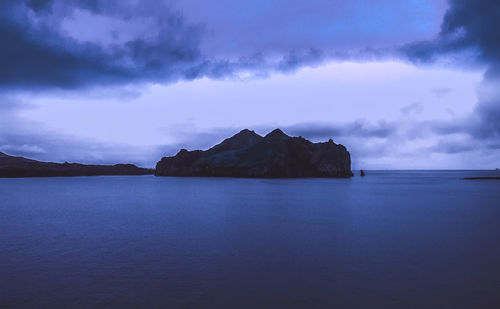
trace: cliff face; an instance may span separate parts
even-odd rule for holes
[[[153,174],[153,170],[138,167],[134,165],[130,164],[102,165],[87,165],[75,163],[59,163],[43,162],[20,157],[10,156],[0,152],[0,177],[45,177],[68,176],[87,176],[110,175],[142,175]]]
[[[255,177],[272,178],[295,177],[352,177],[350,155],[344,146],[335,144],[332,140],[324,143],[313,143],[301,137],[291,137],[285,134],[281,130],[277,129],[263,137],[250,130],[246,129],[206,151],[197,150],[193,151],[182,150],[174,156],[162,158],[156,165],[155,176],[197,176],[220,177]]]

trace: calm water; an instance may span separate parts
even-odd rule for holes
[[[0,308],[130,307],[135,308],[452,308],[500,308],[500,181],[464,181],[461,177],[489,174],[482,172],[368,172],[366,178],[281,180],[184,178],[159,178],[152,176],[0,179]]]

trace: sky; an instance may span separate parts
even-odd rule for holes
[[[264,134],[278,127],[293,136],[302,136],[316,142],[331,139],[348,147],[354,169],[487,169],[500,167],[500,3],[495,0],[382,0],[378,1],[304,0],[203,1],[199,0],[8,0],[0,2],[0,67],[0,152],[47,161],[112,164],[128,162],[151,168],[163,156],[174,155],[180,148],[206,149],[245,128]]]

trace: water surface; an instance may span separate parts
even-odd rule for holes
[[[500,181],[462,180],[466,176],[490,175],[496,172],[451,171],[383,172],[368,171],[367,176],[348,179],[280,179],[177,178],[146,176],[121,176],[52,178],[0,179],[0,308],[130,307],[135,308],[463,308],[500,308]]]

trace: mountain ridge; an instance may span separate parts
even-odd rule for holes
[[[185,176],[208,177],[253,177],[276,178],[323,177],[352,177],[350,154],[343,145],[335,144],[331,139],[327,142],[319,143],[314,143],[302,137],[290,137],[278,128],[262,137],[253,131],[245,129],[205,151],[199,150],[189,151],[183,148],[174,156],[162,158],[157,164],[155,170],[155,176]]]

